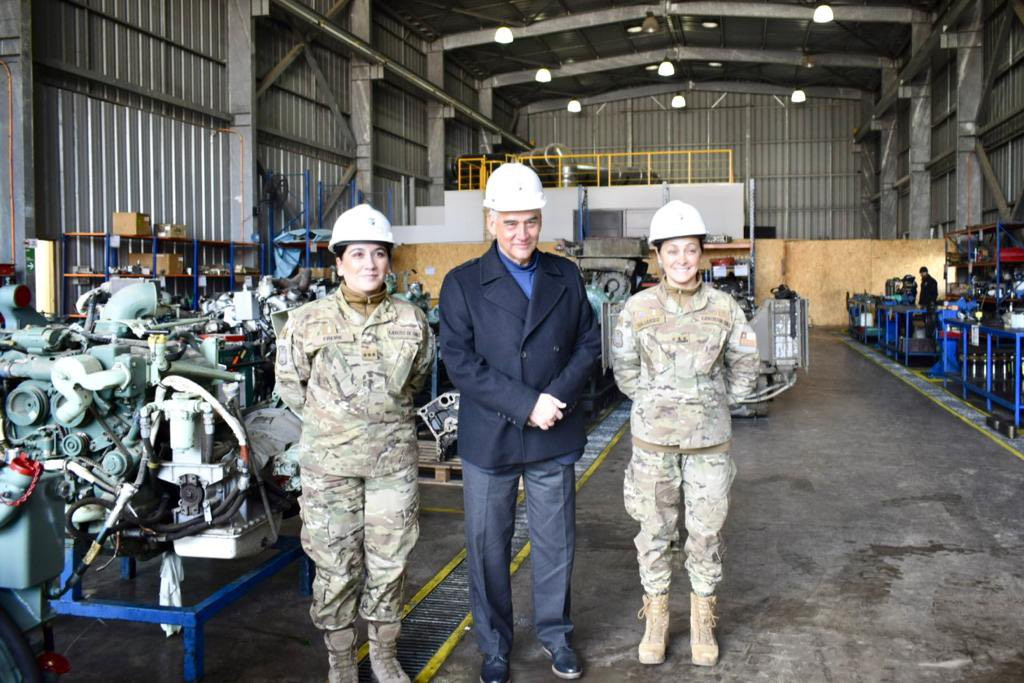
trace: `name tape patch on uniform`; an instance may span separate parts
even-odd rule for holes
[[[392,327],[388,329],[388,336],[395,339],[415,341],[419,341],[421,337],[421,333],[418,327]]]
[[[348,332],[349,333],[331,334],[325,335],[320,339],[323,344],[347,342],[351,342],[355,340],[355,336],[354,333]]]
[[[740,335],[739,346],[746,348],[755,349],[757,348],[757,344],[756,333],[752,332],[745,332]]]
[[[634,329],[638,331],[654,325],[660,324],[664,322],[665,318],[664,314],[659,313],[640,316],[634,322]]]
[[[731,319],[731,318],[713,314],[705,314],[698,316],[698,321],[706,323],[714,323],[724,325],[728,325]]]

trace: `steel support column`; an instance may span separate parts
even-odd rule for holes
[[[898,157],[896,116],[890,115],[877,122],[880,130],[879,173],[879,238],[884,239],[895,239],[899,237],[898,220],[898,189],[896,185],[898,178]]]
[[[445,124],[448,106],[434,99],[427,102],[427,119],[428,173],[430,177],[429,196],[429,204],[433,206],[444,205],[446,137]],[[439,88],[444,88],[444,52],[437,44],[431,45],[427,53],[427,79]]]
[[[252,15],[252,4],[250,0],[229,0],[228,16],[236,17],[228,34],[228,111],[231,116],[231,128],[221,131],[230,134],[229,151],[230,166],[229,183],[231,199],[230,205],[230,239],[237,241],[249,241],[253,232],[253,209],[256,205],[255,122],[255,22]]]
[[[963,31],[958,35],[956,53],[957,77],[957,91],[956,208],[956,226],[960,228],[981,223],[982,219],[982,171],[979,166],[975,149],[977,141],[977,118],[983,85],[983,61],[981,4],[976,3],[968,12]]]
[[[930,69],[923,71],[920,85],[902,86],[900,96],[908,95],[910,99],[909,164],[908,172],[910,177],[908,226],[910,239],[930,238],[931,211],[931,175],[927,168],[931,155],[931,134]],[[929,36],[931,28],[928,23],[918,22],[911,26],[912,52],[916,52],[922,48]]]
[[[353,54],[350,61],[351,79],[350,118],[356,145],[356,183],[359,190],[366,194],[373,192],[373,167],[374,161],[373,128],[373,80],[379,76],[380,66],[363,59],[357,54]],[[372,25],[370,9],[370,0],[352,0],[350,12],[350,29],[352,34],[367,43],[371,42]]]
[[[481,83],[478,87],[478,107],[481,113],[488,118],[493,120],[493,100],[494,92],[493,87],[485,83]],[[480,132],[480,142],[479,144],[480,152],[485,154],[493,152],[494,146],[501,143],[501,136],[492,133],[481,127]]]
[[[5,163],[0,164],[0,238],[0,261],[15,264],[17,281],[35,289],[34,273],[26,272],[25,238],[36,238],[34,201],[33,74],[31,16],[31,0],[16,0],[0,4],[0,44],[2,48],[0,59],[6,67],[0,78],[10,79],[10,101],[5,97],[0,107],[0,122],[10,133],[10,139],[5,133],[0,144]]]

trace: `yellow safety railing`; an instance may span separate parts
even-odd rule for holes
[[[514,155],[504,155],[504,158],[494,158],[482,156],[476,157],[462,157],[458,159],[457,172],[458,190],[466,190],[483,189],[490,174],[501,164],[514,160]]]
[[[458,166],[458,189],[463,190],[483,189],[487,178],[497,166],[508,161],[516,161],[534,168],[546,187],[568,187],[577,186],[606,187],[611,186],[735,182],[732,149],[702,149],[698,150],[674,150],[580,154],[530,155],[506,155],[505,161],[483,157],[460,158]]]

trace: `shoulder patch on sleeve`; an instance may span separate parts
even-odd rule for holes
[[[743,332],[741,335],[738,343],[740,347],[747,349],[756,350],[757,346],[757,342],[756,333],[751,331],[749,332]]]

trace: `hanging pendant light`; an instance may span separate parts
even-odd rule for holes
[[[508,26],[501,26],[495,31],[494,40],[500,44],[510,44],[513,42],[514,38],[512,31]]]
[[[675,71],[673,63],[667,59],[665,59],[660,63],[658,67],[657,72],[659,76],[666,77],[673,76],[675,73]]]
[[[540,67],[537,71],[535,75],[535,81],[542,83],[547,83],[552,80],[552,76],[550,70],[544,67]]]
[[[685,108],[686,104],[685,96],[678,94],[673,96],[670,104],[672,108],[677,109]]]
[[[647,12],[646,16],[641,25],[641,28],[643,32],[648,34],[657,32],[661,29],[660,23],[652,12]]]
[[[801,89],[798,88],[793,90],[790,98],[792,103],[803,103],[807,100],[806,93]]]
[[[834,20],[834,16],[832,8],[827,4],[820,4],[815,9],[813,15],[813,22],[818,23],[828,23]]]

